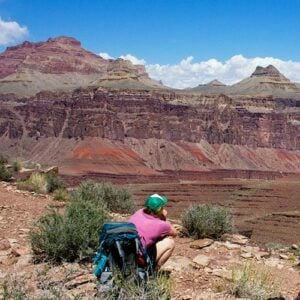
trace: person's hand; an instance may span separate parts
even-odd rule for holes
[[[167,216],[167,211],[164,207],[162,210],[162,214],[165,218],[166,220]]]

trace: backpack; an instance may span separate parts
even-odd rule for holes
[[[94,270],[94,274],[102,285],[108,285],[107,289],[111,289],[113,286],[118,285],[118,280],[126,280],[126,282],[132,282],[135,284],[145,284],[151,274],[154,276],[153,265],[150,258],[141,243],[136,227],[133,223],[125,222],[112,222],[103,224],[99,238],[99,246],[94,258],[94,263],[96,266]]]

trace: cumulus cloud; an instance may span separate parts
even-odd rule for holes
[[[163,83],[168,86],[181,89],[182,88],[194,87],[200,84],[204,84],[215,79],[217,79],[226,84],[229,85],[233,84],[250,76],[254,71],[257,66],[261,66],[265,67],[271,64],[275,66],[281,73],[291,80],[296,82],[300,82],[300,62],[290,60],[286,61],[277,58],[269,57],[261,57],[247,58],[240,54],[236,55],[225,61],[220,61],[214,58],[200,62],[195,61],[193,56],[186,57],[176,64],[147,64],[144,59],[140,59],[130,54],[125,55],[121,55],[120,58],[129,60],[134,64],[143,64],[145,67],[150,77],[156,80],[162,80]],[[106,53],[98,54],[107,59],[112,57]]]
[[[146,64],[146,61],[143,59],[139,59],[136,57],[130,54],[125,54],[127,55],[122,55],[118,58],[121,58],[125,60],[128,60],[132,62],[132,64],[137,65],[142,65]]]
[[[203,84],[215,79],[222,81],[223,83],[231,85],[251,75],[258,65],[265,67],[271,64],[275,66],[281,73],[293,81],[300,82],[300,62],[290,61],[283,61],[283,60],[271,57],[263,57],[247,58],[242,55],[236,55],[223,62],[213,58],[205,61],[194,62],[194,58],[190,56],[182,60],[178,64],[170,65],[150,64],[145,67],[151,78],[158,80],[162,80],[165,85],[176,88],[184,88],[197,86],[199,84]]]
[[[104,59],[108,60],[109,59],[114,59],[114,57],[110,56],[108,53],[102,52],[98,54],[100,56]]]
[[[125,54],[127,55],[123,55],[119,56],[119,58],[130,61],[132,64],[137,65],[145,65],[146,63],[147,62],[143,59],[140,59],[135,56],[134,56],[130,54]],[[104,52],[102,52],[98,54],[98,55],[105,59],[116,59],[109,54]]]
[[[18,42],[23,41],[29,33],[27,27],[19,25],[17,22],[13,21],[4,21],[0,16],[0,45],[6,45]]]

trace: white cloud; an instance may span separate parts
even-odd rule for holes
[[[125,54],[127,55],[122,55],[118,57],[121,58],[125,60],[129,60],[132,64],[137,65],[145,65],[146,63],[147,62],[143,59],[140,59],[130,54]],[[102,52],[98,54],[98,55],[107,60],[108,59],[116,59],[109,54],[104,52]]]
[[[24,26],[20,26],[17,22],[13,21],[4,21],[0,16],[0,45],[5,45],[18,42],[23,41],[29,33],[27,28]]]
[[[176,88],[183,88],[192,87],[217,79],[226,84],[233,84],[249,76],[254,72],[255,68],[259,65],[264,67],[271,64],[275,66],[280,72],[293,81],[300,82],[300,62],[290,61],[283,61],[283,60],[271,57],[263,57],[247,58],[242,55],[236,55],[223,62],[213,58],[205,61],[193,62],[194,58],[190,56],[182,60],[178,64],[170,65],[166,65],[152,64],[146,65],[146,69],[152,79],[162,80],[165,85]]]
[[[147,62],[143,59],[139,59],[136,57],[130,54],[125,54],[127,55],[122,55],[118,57],[121,58],[125,60],[128,60],[132,62],[132,64],[137,65],[137,64],[140,65],[145,65],[146,63]]]
[[[98,54],[100,56],[104,59],[108,60],[109,59],[114,59],[114,57],[110,56],[108,53],[102,52]]]
[[[176,88],[184,88],[197,86],[197,85],[206,83],[212,80],[217,79],[226,84],[231,85],[250,76],[254,71],[257,66],[261,66],[265,67],[271,64],[275,66],[281,73],[291,80],[296,82],[300,82],[300,62],[290,60],[286,61],[277,58],[269,57],[261,57],[247,58],[240,54],[236,55],[225,61],[220,61],[214,58],[204,61],[195,62],[193,56],[186,57],[176,64],[168,64],[164,65],[158,64],[146,64],[145,59],[140,59],[130,54],[129,54],[119,56],[119,57],[130,61],[134,64],[143,64],[145,67],[150,77],[156,80],[161,80],[165,85]],[[99,55],[106,59],[113,58],[107,53],[100,53]]]

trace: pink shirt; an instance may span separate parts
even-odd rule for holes
[[[148,214],[144,213],[143,209],[141,209],[136,212],[130,217],[129,222],[135,224],[143,245],[146,248],[157,242],[158,239],[169,234],[171,230],[171,224],[166,221],[161,220],[158,218]]]

